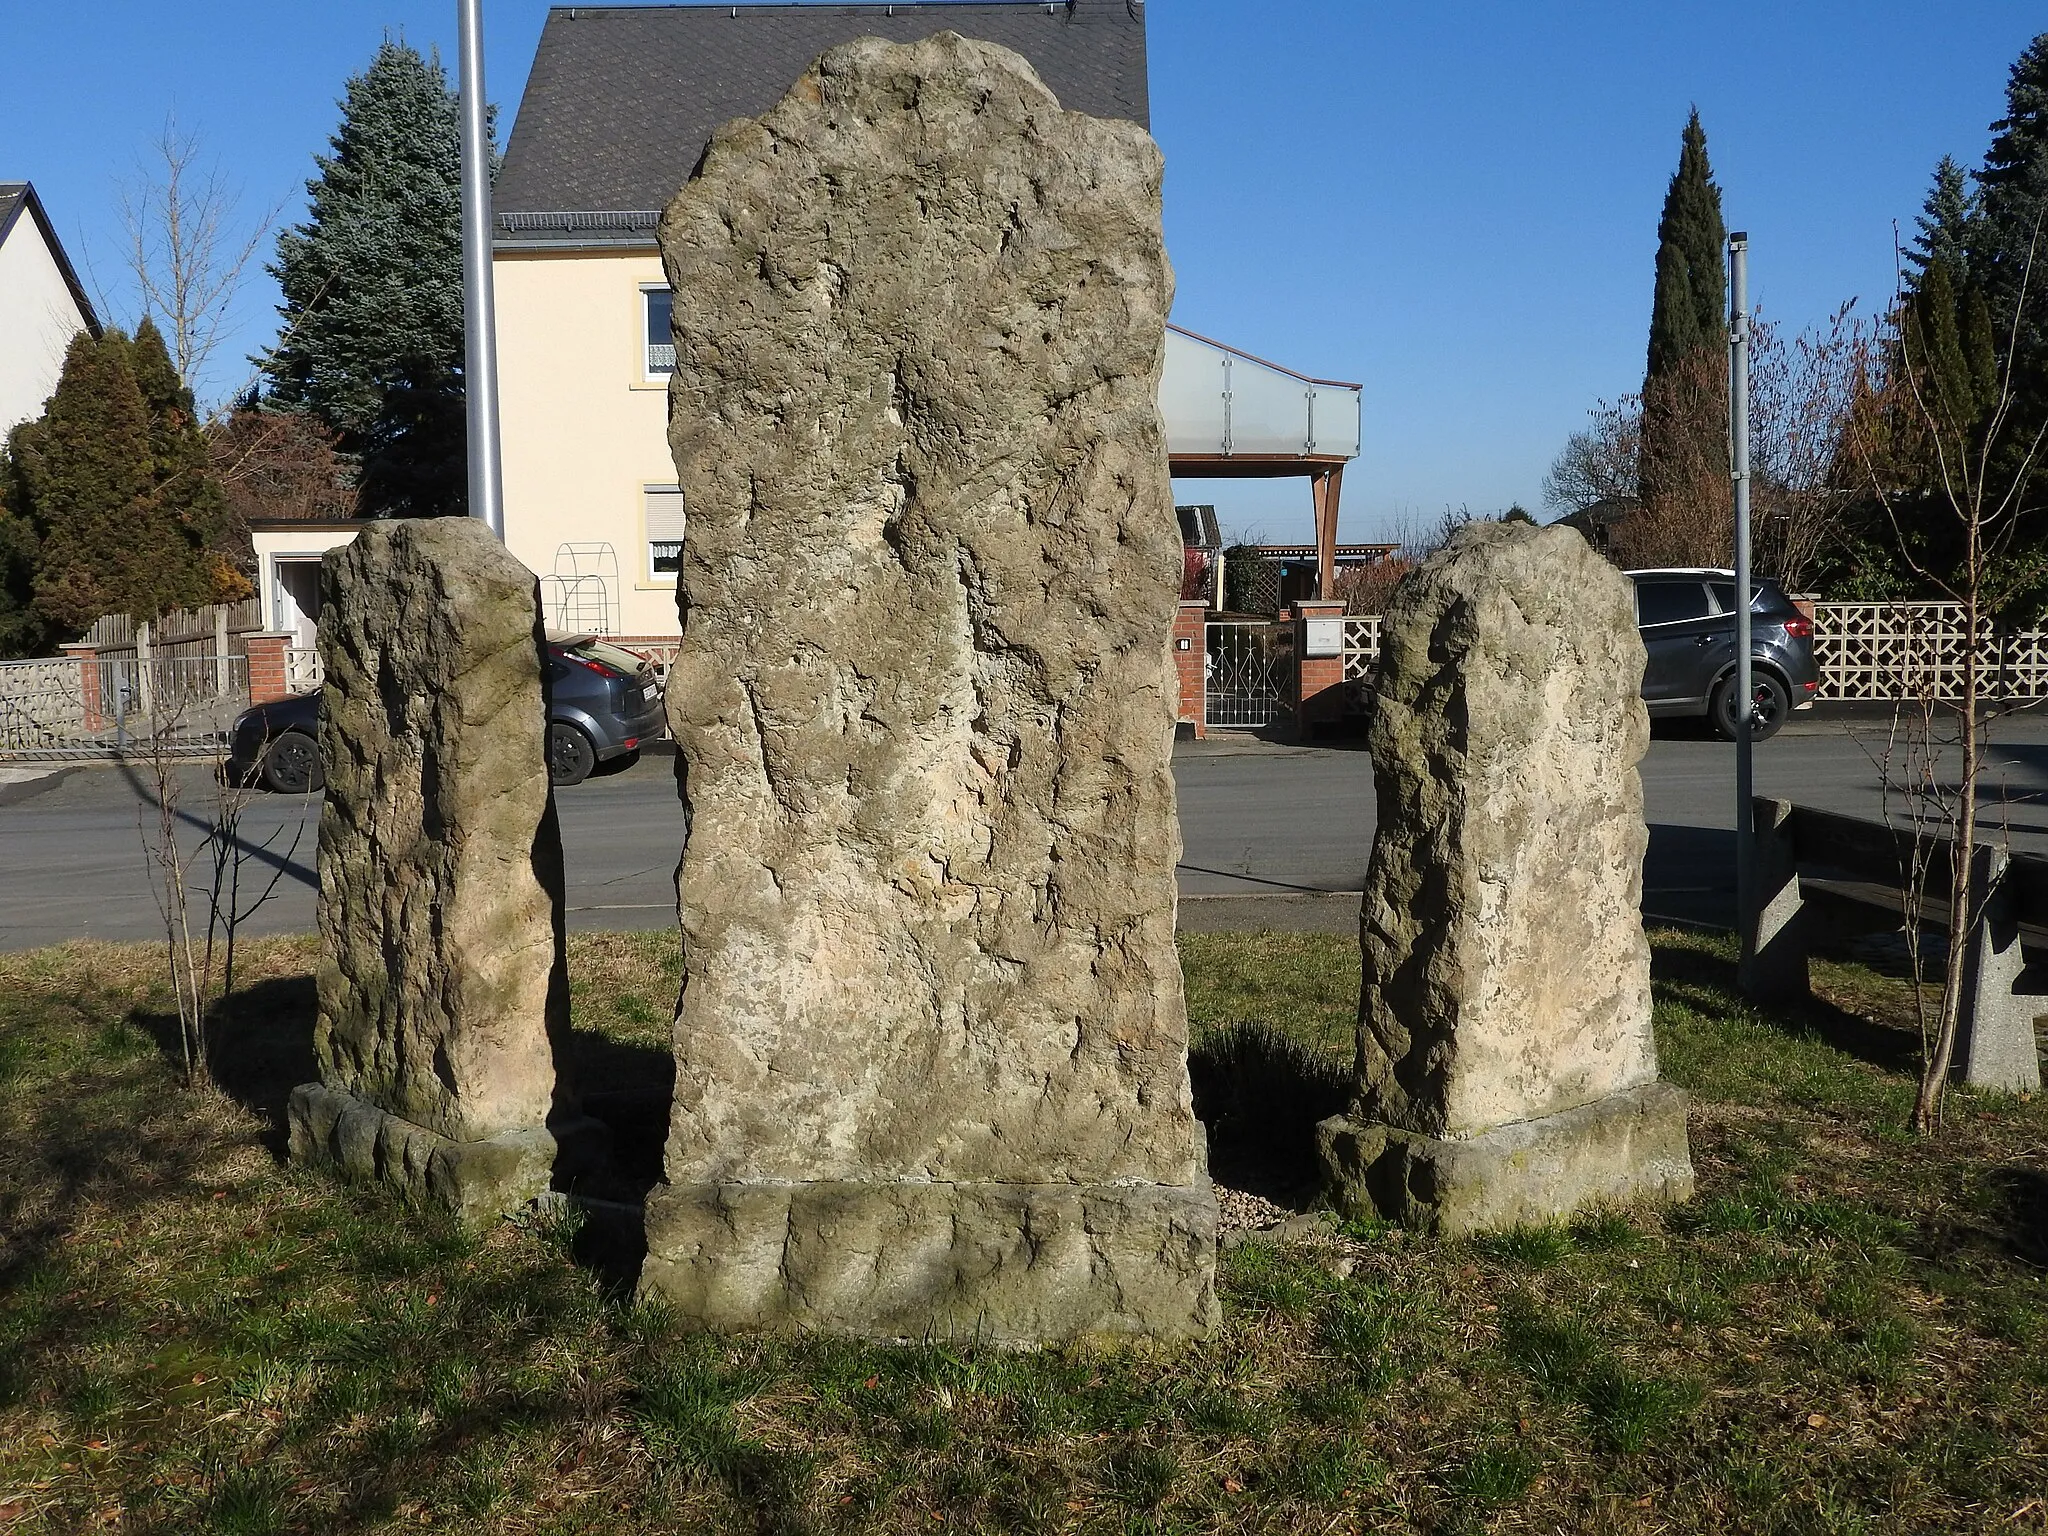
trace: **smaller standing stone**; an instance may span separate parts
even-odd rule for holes
[[[1554,1219],[1592,1201],[1683,1200],[1693,1188],[1682,1092],[1658,1080],[1650,1017],[1649,954],[1640,919],[1641,869],[1647,838],[1637,766],[1648,746],[1648,720],[1639,692],[1645,664],[1628,582],[1570,529],[1474,523],[1400,585],[1387,613],[1371,735],[1379,820],[1361,915],[1363,978],[1354,1110],[1319,1127],[1326,1176],[1340,1207],[1384,1214],[1450,1235]]]
[[[552,1045],[567,1024],[562,854],[546,764],[542,634],[536,580],[479,521],[445,518],[375,524],[324,559],[319,647],[326,678],[319,744],[327,778],[319,845],[321,959],[316,1047],[322,1081],[295,1089],[289,1108],[291,1153],[392,1183],[475,1222],[517,1207],[547,1190],[557,1155],[549,1121],[563,1122]]]

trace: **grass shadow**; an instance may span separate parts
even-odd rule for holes
[[[298,975],[263,979],[224,998],[209,1020],[213,1074],[217,1085],[234,1100],[264,1119],[266,1146],[280,1158],[286,1153],[286,1105],[293,1089],[320,1076],[313,1043],[318,1004],[314,977]]]
[[[2048,1269],[2048,1169],[2023,1165],[2009,1165],[1988,1171],[1986,1178],[1992,1197],[1989,1215],[1991,1232],[2008,1255],[2039,1269]]]
[[[1772,1026],[1790,1034],[1815,1039],[1868,1064],[1889,1072],[1918,1073],[1919,1041],[1913,1034],[1853,1014],[1817,996],[1798,1004],[1786,1006],[1772,1013]],[[1682,996],[1690,1009],[1717,1024],[1734,1019],[1740,1009],[1736,962],[1720,955],[1687,946],[1654,945],[1652,951],[1652,980],[1659,988]]]
[[[1321,1184],[1314,1129],[1321,1120],[1344,1111],[1354,1091],[1352,1073],[1343,1058],[1305,1044],[1265,1024],[1243,1023],[1212,1031],[1189,1050],[1189,1068],[1195,1110],[1208,1132],[1211,1175],[1217,1182],[1291,1206],[1302,1206]]]
[[[611,1170],[600,1187],[591,1190],[607,1200],[639,1201],[662,1176],[675,1073],[673,1052],[645,1044],[622,1041],[589,1029],[573,1027],[567,1032],[558,1064],[567,1082],[572,1085],[585,1112],[605,1124],[611,1135]]]

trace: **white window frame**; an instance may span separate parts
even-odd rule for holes
[[[650,295],[671,293],[669,286],[666,282],[639,283],[637,290],[638,315],[636,324],[640,342],[640,374],[645,383],[665,383],[674,372],[674,351],[672,339],[657,342],[651,333]],[[665,354],[666,366],[661,365]]]

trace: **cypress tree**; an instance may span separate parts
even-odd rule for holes
[[[317,156],[308,221],[281,235],[272,272],[284,293],[282,339],[262,364],[277,404],[310,411],[336,434],[344,454],[376,456],[381,470],[364,478],[362,510],[370,515],[460,513],[466,509],[462,368],[464,352],[461,250],[459,109],[439,60],[387,37],[364,72],[348,80],[330,154]]]
[[[1706,137],[1695,108],[1682,134],[1680,160],[1669,184],[1658,228],[1655,281],[1644,387],[1638,474],[1643,526],[1659,530],[1652,542],[1670,558],[1717,564],[1729,558],[1733,524],[1726,494],[1727,428],[1726,369],[1720,358],[1727,341],[1724,270],[1725,227],[1708,157]]]
[[[9,446],[0,442],[0,660],[43,654],[57,638],[34,608],[34,573],[39,544],[25,511],[16,510],[24,502],[19,477]]]
[[[84,332],[73,338],[58,385],[41,417],[14,428],[8,443],[7,503],[12,551],[19,559],[32,539],[31,608],[36,625],[46,633],[76,633],[104,613],[123,613],[149,620],[172,608],[198,606],[231,593],[223,584],[248,585],[208,543],[220,491],[204,470],[203,439],[196,469],[189,457],[193,425],[153,411],[135,366],[138,352],[154,389],[177,377],[152,326],[141,348],[116,329],[97,339]]]
[[[153,479],[161,512],[175,523],[200,555],[207,591],[201,602],[229,600],[247,595],[250,587],[238,566],[252,560],[246,531],[232,519],[224,490],[212,472],[208,439],[198,419],[193,393],[179,374],[160,331],[149,317],[143,318],[130,345],[130,361],[149,416]]]
[[[1666,376],[1702,347],[1726,345],[1724,254],[1726,235],[1718,187],[1713,182],[1704,130],[1694,108],[1682,135],[1680,160],[1670,182],[1659,223],[1656,274],[1646,373],[1650,379]]]

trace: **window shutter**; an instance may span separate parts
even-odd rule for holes
[[[650,543],[671,543],[683,541],[685,534],[684,496],[679,488],[648,487],[645,492],[647,536]]]

